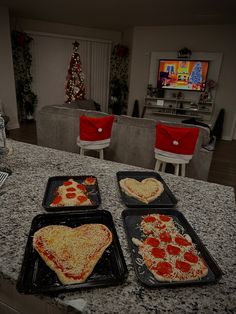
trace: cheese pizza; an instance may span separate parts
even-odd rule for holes
[[[152,273],[157,280],[162,281],[187,281],[200,279],[207,275],[208,271],[208,268],[204,260],[200,257],[190,236],[189,235],[180,233],[173,220],[170,216],[157,214],[152,214],[143,217],[140,226],[140,228],[147,237],[142,241],[135,238],[132,239],[133,243],[139,247],[139,253],[142,257],[146,266]]]
[[[119,180],[119,183],[123,192],[127,194],[127,195],[137,199],[142,202],[147,204],[151,202],[161,195],[164,190],[163,184],[159,181],[154,178],[147,178],[141,181],[139,181],[133,178],[127,178]]]
[[[40,229],[33,234],[33,246],[49,268],[53,270],[57,275],[62,284],[72,284],[84,282],[92,272],[94,268],[106,249],[112,243],[112,234],[106,226],[102,224],[85,224],[75,228],[71,228],[63,225],[49,225]]]
[[[53,200],[50,205],[50,207],[54,207],[73,206],[79,206],[92,205],[92,201],[88,198],[87,193],[86,187],[84,184],[80,184],[72,179],[68,179],[70,180],[65,181],[62,185],[57,188],[57,194],[55,198]]]

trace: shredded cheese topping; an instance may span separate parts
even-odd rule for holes
[[[153,274],[155,278],[161,281],[183,281],[200,279],[208,273],[208,269],[203,259],[199,255],[191,238],[188,234],[181,234],[170,216],[157,214],[152,214],[143,217],[140,226],[140,228],[143,232],[146,238],[142,241],[134,238],[132,239],[133,243],[139,247],[139,252],[148,268]]]
[[[61,280],[65,282],[65,278],[60,278],[60,274],[71,279],[69,281],[72,279],[85,280],[91,272],[103,253],[107,246],[109,246],[112,240],[112,234],[106,226],[101,224],[86,224],[76,228],[72,228],[61,225],[52,225],[44,227],[36,232],[33,237],[33,246],[38,252],[50,268],[56,272]]]
[[[90,205],[92,204],[90,200],[87,196],[86,189],[85,185],[81,184],[80,184],[72,179],[67,180],[65,183],[58,187],[57,191],[57,195],[54,199],[50,205],[50,207],[54,207],[73,206],[81,206]]]

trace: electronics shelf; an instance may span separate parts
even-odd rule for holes
[[[182,117],[191,118],[195,118],[202,121],[210,121],[213,113],[214,105],[212,101],[201,102],[197,103],[191,99],[179,98],[166,98],[150,97],[146,97],[144,106],[142,114],[142,117],[153,115],[160,115]]]

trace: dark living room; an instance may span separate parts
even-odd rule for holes
[[[235,107],[236,29],[233,0],[212,4],[211,0],[198,3],[167,1],[113,2],[106,0],[95,2],[43,0],[38,4],[25,0],[20,1],[2,0],[0,6],[0,210],[1,217],[0,228],[0,314],[132,313],[234,313],[236,309],[234,292],[236,281],[235,262],[236,226],[236,111]]]

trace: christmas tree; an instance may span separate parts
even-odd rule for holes
[[[84,79],[84,75],[81,68],[81,62],[79,52],[79,43],[75,41],[73,44],[73,52],[70,63],[68,71],[68,73],[66,81],[66,102],[69,103],[74,100],[81,100],[85,99],[85,90]]]
[[[189,78],[189,82],[193,84],[198,84],[202,82],[202,72],[201,63],[199,62],[198,61],[195,65]]]

